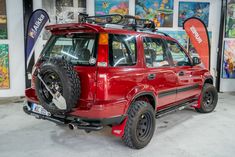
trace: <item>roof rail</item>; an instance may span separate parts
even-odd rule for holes
[[[87,14],[79,13],[79,22],[86,23],[96,24],[100,25],[104,27],[118,28],[125,29],[129,29],[142,32],[147,32],[157,34],[162,34],[166,36],[170,36],[169,35],[163,32],[158,31],[156,28],[155,23],[151,20],[147,19],[143,19],[135,17],[136,16],[126,15],[114,14],[104,15],[90,16]]]

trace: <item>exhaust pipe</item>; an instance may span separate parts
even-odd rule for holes
[[[69,123],[68,126],[70,130],[75,130],[73,129],[77,126],[73,123]]]

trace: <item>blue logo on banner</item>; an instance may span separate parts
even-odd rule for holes
[[[34,48],[40,34],[44,27],[47,22],[48,20],[49,22],[49,17],[47,13],[43,10],[42,9],[38,9],[33,12],[29,20],[27,28],[26,45],[26,49],[25,51],[26,55],[27,66],[28,68],[28,65],[34,52]]]

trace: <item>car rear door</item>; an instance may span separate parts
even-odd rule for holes
[[[147,68],[146,77],[146,84],[150,85],[155,88],[154,89],[156,92],[158,97],[157,100],[157,106],[158,110],[160,110],[168,106],[176,101],[177,79],[177,75],[176,77],[174,69],[171,65],[171,63],[167,54],[165,45],[164,44],[162,39],[156,38],[147,37],[143,37],[143,41],[145,60],[146,70]]]
[[[166,42],[169,54],[173,61],[174,67],[175,65],[174,70],[176,75],[178,79],[177,83],[177,95],[176,99],[177,101],[181,101],[192,98],[200,92],[199,84],[200,80],[196,74],[195,76],[195,71],[193,68],[191,61],[189,57],[186,53],[185,51],[177,42],[169,40],[166,40]]]

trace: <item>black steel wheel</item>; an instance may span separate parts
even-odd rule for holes
[[[216,88],[211,84],[206,83],[203,88],[202,92],[200,108],[195,108],[196,111],[200,113],[208,113],[212,112],[215,108],[217,104],[218,100],[218,94]]]
[[[80,79],[77,72],[74,69],[72,65],[65,60],[64,59],[56,58],[52,58],[54,59],[47,60],[41,64],[40,65],[34,75],[35,75],[35,91],[41,105],[48,111],[52,114],[63,114],[69,112],[75,107],[76,107],[79,99],[81,90],[80,87]],[[47,86],[53,94],[57,93],[58,92],[63,96],[66,102],[66,109],[61,109],[56,106],[52,101],[53,97],[47,89],[43,82],[39,79],[37,75],[38,73]]]
[[[63,93],[63,85],[59,76],[56,72],[50,69],[46,71],[45,70],[44,76],[43,74],[42,78],[46,84],[50,89],[53,93],[56,93],[57,91],[61,93]],[[41,88],[39,90],[40,94],[41,94],[43,99],[48,103],[52,102],[52,98],[53,98],[52,96],[46,88],[44,84],[41,82],[40,81],[40,86]]]
[[[139,140],[140,141],[144,141],[149,138],[150,134],[151,135],[150,133],[153,125],[153,121],[151,115],[151,113],[150,112],[146,112],[144,113],[139,117],[139,121],[138,121],[136,133],[137,137]]]
[[[206,91],[203,97],[203,101],[204,105],[206,108],[210,108],[212,106],[210,105],[214,105],[213,104],[214,97],[212,91]]]
[[[153,108],[148,102],[144,101],[135,101],[130,107],[128,113],[127,121],[122,139],[125,144],[130,147],[136,149],[140,149],[146,146],[151,140],[155,130],[155,112]]]

